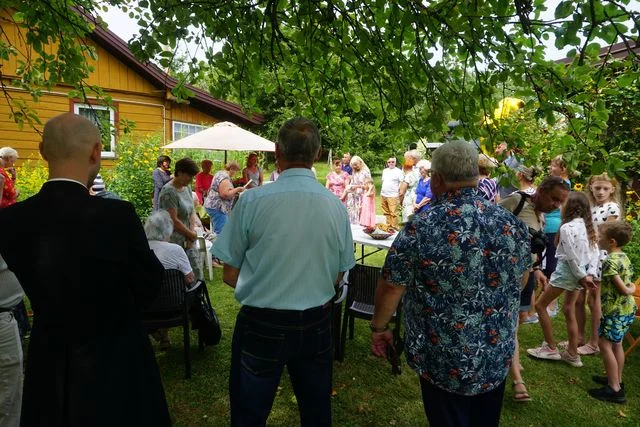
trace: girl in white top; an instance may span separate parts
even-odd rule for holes
[[[582,367],[582,362],[577,352],[578,342],[578,329],[575,310],[575,302],[582,288],[591,288],[595,286],[593,277],[596,272],[599,255],[597,247],[597,234],[591,218],[591,211],[588,197],[583,193],[571,192],[562,212],[562,224],[557,235],[557,252],[558,264],[556,270],[551,274],[550,282],[537,302],[536,309],[543,332],[545,340],[541,346],[527,350],[528,354],[536,358],[552,360],[562,360],[575,367]],[[560,354],[557,348],[553,334],[550,316],[547,312],[547,306],[565,291],[564,308],[568,337],[568,348]]]
[[[593,223],[596,228],[605,222],[617,220],[620,216],[620,206],[617,200],[617,181],[604,174],[591,176],[588,182],[588,190],[587,195],[591,203],[591,211]],[[601,314],[600,291],[599,283],[602,264],[607,255],[606,251],[601,250],[597,273],[594,278],[597,288],[588,291],[588,298],[582,292],[576,302],[576,311],[580,342],[584,342],[586,317],[585,308],[585,299],[587,299],[591,315],[591,333],[588,342],[578,348],[578,355],[594,355],[599,353],[598,340],[598,331]]]

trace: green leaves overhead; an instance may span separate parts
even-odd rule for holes
[[[203,0],[191,3],[180,0],[74,0],[14,2],[13,20],[28,29],[27,44],[42,54],[50,40],[60,43],[55,56],[22,65],[20,74],[24,88],[50,87],[63,81],[81,87],[89,70],[82,58],[92,52],[74,41],[91,29],[85,20],[70,11],[74,8],[97,14],[105,5],[117,6],[133,16],[141,29],[129,45],[140,58],[153,58],[163,66],[171,66],[175,50],[188,41],[199,44],[201,55],[194,61],[184,62],[190,76],[207,76],[202,84],[221,97],[236,100],[250,110],[272,108],[275,114],[295,113],[309,115],[321,125],[328,141],[337,148],[356,142],[366,149],[380,148],[380,141],[393,149],[422,138],[442,140],[449,120],[463,121],[456,133],[465,138],[485,138],[491,147],[501,140],[512,140],[514,144],[529,144],[521,132],[544,126],[560,135],[548,144],[538,155],[564,154],[587,167],[600,162],[617,169],[596,147],[620,137],[637,138],[637,134],[622,129],[633,121],[617,121],[615,139],[609,130],[620,115],[611,114],[612,103],[630,104],[630,99],[621,93],[637,84],[637,57],[614,69],[612,59],[600,59],[601,48],[623,40],[630,46],[639,33],[640,17],[626,1],[563,0],[548,14],[545,0],[426,1],[404,0],[338,0],[316,1],[269,0],[239,1]],[[485,124],[502,97],[515,95],[524,98],[526,113],[519,119],[533,121],[524,128]],[[545,48],[553,41],[557,49],[570,48],[571,64],[557,64],[545,59]],[[0,58],[15,53],[0,41]],[[175,94],[189,96],[178,88]]]

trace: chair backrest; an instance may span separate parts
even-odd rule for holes
[[[164,271],[163,278],[158,296],[151,303],[141,311],[148,314],[153,313],[177,312],[184,309],[186,290],[186,284],[184,280],[184,275],[181,271],[174,269],[168,269]]]
[[[372,305],[374,305],[375,296],[375,292],[378,280],[381,274],[381,269],[378,267],[356,264],[349,274],[349,294],[348,299]]]

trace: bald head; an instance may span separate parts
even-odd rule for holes
[[[99,130],[91,121],[81,116],[71,113],[65,113],[54,117],[45,124],[40,150],[43,157],[49,164],[49,178],[64,178],[73,179],[88,185],[92,183],[100,168],[100,158],[102,146]]]
[[[96,144],[101,144],[101,139],[99,131],[93,122],[81,116],[71,113],[65,113],[54,117],[45,124],[41,148],[41,152],[44,158],[50,163],[60,161],[67,161],[72,159],[85,158],[93,149]]]

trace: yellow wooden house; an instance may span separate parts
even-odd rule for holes
[[[112,99],[112,104],[107,106],[88,95],[88,101],[69,98],[70,86],[60,85],[43,94],[36,104],[23,89],[12,86],[11,81],[16,78],[17,61],[14,57],[7,61],[0,61],[2,82],[5,90],[10,97],[23,100],[36,111],[43,124],[53,116],[66,112],[74,112],[104,123],[108,120],[111,138],[104,143],[103,157],[105,166],[109,166],[115,158],[115,147],[123,130],[118,128],[122,119],[134,123],[133,136],[143,136],[161,134],[164,144],[201,130],[219,121],[230,121],[244,127],[262,123],[263,117],[257,114],[247,115],[239,105],[212,97],[206,92],[192,86],[187,86],[195,95],[186,102],[176,102],[171,95],[171,90],[179,82],[152,63],[139,61],[129,49],[127,43],[109,30],[96,26],[95,30],[84,42],[95,47],[98,60],[88,59],[95,68],[86,84],[100,86]],[[9,103],[3,95],[0,99],[0,146],[11,146],[19,152],[20,159],[39,158],[40,126],[35,128],[26,125],[21,129],[10,117]],[[5,11],[0,11],[0,25],[9,42],[23,52],[27,51],[19,27],[10,19]]]

